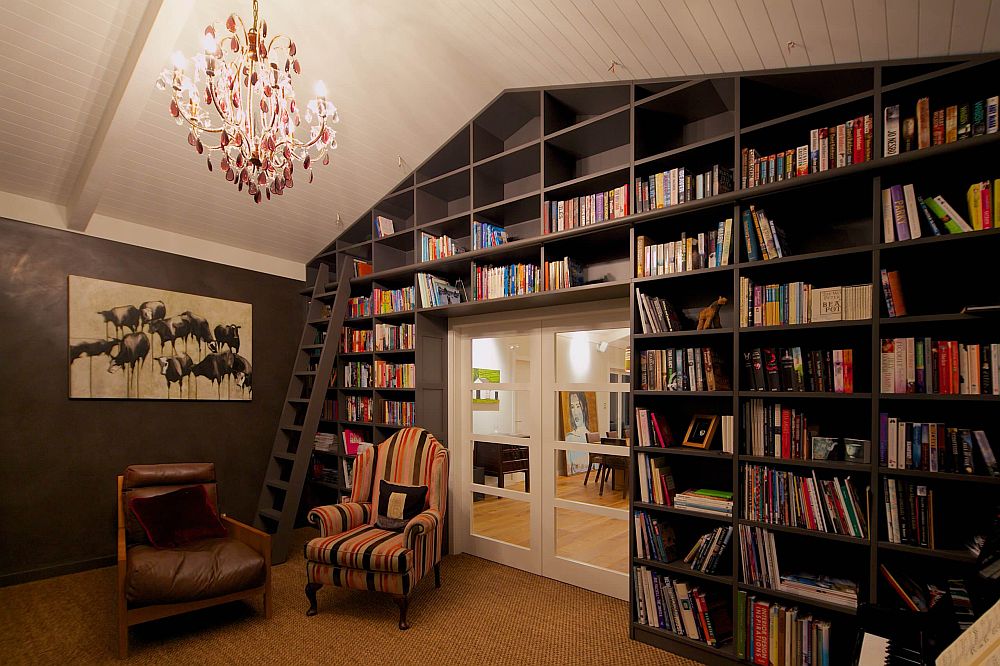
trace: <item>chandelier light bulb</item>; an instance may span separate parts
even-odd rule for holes
[[[171,57],[173,68],[165,68],[156,82],[158,89],[170,91],[169,112],[177,124],[188,128],[187,141],[199,155],[205,155],[208,170],[213,171],[213,156],[217,156],[221,174],[241,191],[245,190],[258,203],[293,187],[296,165],[308,174],[308,182],[313,180],[312,166],[318,160],[325,165],[330,162],[329,151],[336,148],[336,134],[329,125],[340,121],[336,108],[327,98],[326,85],[318,79],[314,86],[315,97],[301,106],[296,99],[293,79],[302,73],[295,42],[284,34],[269,35],[267,22],[258,20],[258,0],[253,0],[253,20],[248,23],[235,14],[206,27],[201,42],[202,51],[189,60],[178,50]],[[301,133],[307,140],[295,136],[303,123]],[[189,64],[194,77],[187,75]]]

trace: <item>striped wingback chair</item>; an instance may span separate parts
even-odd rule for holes
[[[354,589],[390,593],[400,608],[399,629],[409,629],[406,617],[409,595],[418,582],[433,568],[436,587],[440,587],[440,563],[447,505],[449,451],[431,434],[422,428],[405,428],[377,446],[362,453],[355,461],[350,500],[334,505],[316,507],[309,512],[308,519],[320,529],[320,536],[309,541],[304,548],[307,577],[306,594],[310,603],[307,615],[317,614],[317,591],[326,584]],[[406,524],[402,532],[381,529],[376,523],[378,511],[380,483],[383,479],[391,483],[416,486],[426,485],[428,489],[424,510]]]

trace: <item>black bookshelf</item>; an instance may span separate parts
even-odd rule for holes
[[[556,291],[430,307],[419,302],[412,312],[349,321],[348,326],[371,326],[378,321],[415,323],[417,344],[411,356],[373,352],[342,360],[415,360],[417,381],[414,391],[367,389],[375,401],[402,395],[416,403],[416,422],[445,439],[447,420],[447,320],[451,317],[628,298],[632,315],[631,358],[648,349],[710,346],[723,356],[732,388],[726,391],[643,391],[633,370],[633,404],[667,414],[676,438],[693,413],[732,414],[734,453],[632,446],[634,451],[668,458],[679,487],[721,487],[734,492],[734,516],[716,516],[632,502],[630,506],[708,529],[724,523],[733,525],[731,569],[707,576],[682,566],[637,558],[630,520],[631,563],[730,590],[733,620],[740,590],[811,611],[833,622],[833,643],[853,644],[854,618],[839,607],[748,585],[740,579],[738,525],[765,527],[805,550],[844,549],[864,565],[858,576],[860,602],[893,604],[879,583],[878,565],[903,556],[916,573],[943,566],[960,576],[973,561],[955,542],[935,550],[887,543],[881,501],[884,480],[893,477],[932,485],[941,498],[970,487],[993,493],[999,480],[990,477],[884,469],[878,466],[879,412],[926,413],[934,421],[970,418],[996,436],[995,396],[886,394],[879,393],[879,342],[882,337],[934,335],[953,326],[972,336],[989,333],[992,319],[962,315],[954,297],[941,308],[933,303],[940,290],[913,302],[910,316],[889,318],[882,303],[879,269],[920,271],[932,264],[943,285],[968,284],[969,257],[987,260],[1000,249],[1000,229],[887,243],[883,241],[881,189],[893,184],[940,179],[953,206],[965,208],[955,189],[1000,173],[992,171],[1000,134],[989,134],[888,157],[882,156],[882,107],[892,103],[909,109],[918,97],[972,102],[1000,77],[1000,56],[987,55],[873,63],[507,91],[498,96],[310,262],[311,269],[326,263],[332,274],[356,258],[372,263],[372,273],[352,279],[352,295],[370,294],[373,284],[393,287],[414,284],[414,273],[427,272],[453,282],[461,279],[472,296],[475,266],[568,257],[578,259],[591,279],[609,273],[610,280]],[[851,476],[857,490],[870,489],[867,539],[743,520],[741,472],[748,463],[803,473]],[[743,406],[753,398],[843,415],[852,437],[860,433],[871,442],[870,463],[770,459],[747,454],[741,441]],[[741,328],[736,308],[741,275],[757,281],[818,280],[817,272],[850,273],[839,284],[872,283],[872,319],[788,326]],[[741,149],[778,150],[808,143],[808,128],[833,125],[866,113],[872,116],[872,156],[868,161],[741,190]],[[849,340],[855,355],[854,393],[751,391],[742,372],[742,351],[758,346],[832,346],[840,339]],[[731,217],[734,250],[728,265],[653,277],[635,277],[636,237],[644,234],[658,244]],[[638,213],[635,179],[682,165],[697,172],[717,163],[733,170],[734,191]],[[545,202],[597,193],[628,184],[628,216],[556,232],[547,230]],[[641,331],[634,290],[667,298],[689,319],[718,296],[728,297],[720,329],[652,334]],[[771,212],[789,236],[792,252],[779,259],[749,262],[740,231],[741,212],[751,204]],[[632,638],[710,663],[740,663],[732,641],[716,647],[636,622],[635,587],[631,586]],[[433,261],[420,261],[420,233],[451,236],[466,251]],[[503,226],[514,239],[503,246],[472,250],[471,235],[476,220]],[[337,436],[347,427],[365,428],[376,442],[396,429],[379,423],[377,407],[373,423],[357,424],[337,419]],[[386,238],[374,238],[376,215],[393,218],[396,232]],[[971,517],[956,514],[947,520],[971,529]],[[994,278],[975,294],[996,297]],[[340,405],[352,389],[333,388]],[[632,455],[633,488],[638,488],[636,455]],[[296,370],[303,380],[328,381]]]

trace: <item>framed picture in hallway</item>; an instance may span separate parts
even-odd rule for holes
[[[252,399],[252,304],[141,286],[70,275],[68,291],[69,317],[69,398],[204,400],[247,401]]]

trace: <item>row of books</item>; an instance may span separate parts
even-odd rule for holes
[[[929,97],[922,97],[917,100],[913,116],[901,116],[900,105],[889,105],[884,108],[884,155],[888,157],[905,152],[958,141],[981,135],[998,132],[998,96],[993,96],[983,100],[931,110]]]
[[[460,291],[457,286],[451,284],[446,280],[427,273],[416,273],[417,281],[421,302],[421,307],[427,308],[460,303],[463,299]]]
[[[372,304],[370,296],[357,296],[349,299],[348,303],[347,318],[357,318],[370,317],[372,314]]]
[[[410,426],[414,424],[415,403],[411,401],[385,401],[382,405],[382,422],[388,425]]]
[[[340,467],[339,462],[335,463],[332,467],[317,461],[313,466],[312,471],[312,477],[314,481],[319,481],[327,484],[338,485],[340,477]]]
[[[542,289],[547,291],[578,286],[584,284],[584,275],[582,266],[568,257],[564,257],[561,261],[545,261],[543,267],[543,282]]]
[[[912,545],[934,549],[935,545],[934,530],[933,489],[924,485],[890,477],[883,483],[883,506],[886,519],[886,530],[888,539],[891,543]]]
[[[675,444],[674,438],[665,418],[657,415],[651,410],[644,408],[636,408],[636,432],[638,446],[666,448]]]
[[[372,262],[358,258],[351,258],[354,273],[354,277],[362,277],[371,274],[374,270]]]
[[[372,367],[371,363],[365,362],[349,362],[344,364],[344,388],[372,388]]]
[[[673,500],[676,493],[672,472],[667,460],[662,456],[652,456],[645,453],[638,453],[637,457],[640,501],[665,506],[673,506]]]
[[[474,221],[473,224],[472,241],[473,249],[476,250],[503,245],[509,241],[508,234],[503,227],[486,222]]]
[[[819,431],[814,425],[811,430],[807,416],[803,411],[777,402],[767,405],[762,399],[752,399],[743,403],[743,441],[748,455],[774,457],[779,459],[808,460],[812,458],[811,437]]]
[[[421,261],[428,261],[435,260],[455,255],[465,251],[462,247],[457,244],[452,238],[446,235],[436,236],[421,231],[420,238],[420,253]]]
[[[337,401],[335,400],[327,399],[323,401],[323,408],[320,413],[319,417],[325,421],[337,421]]]
[[[927,337],[885,338],[881,339],[880,366],[880,391],[886,394],[912,393],[958,395],[1000,395],[1000,343],[968,344],[952,340],[937,340]]]
[[[680,240],[663,243],[653,244],[647,236],[637,236],[636,277],[656,276],[727,265],[730,263],[732,239],[732,218],[718,222],[717,229],[692,235],[682,232]]]
[[[854,393],[853,368],[853,349],[804,350],[797,346],[788,348],[756,348],[743,352],[743,363],[749,389],[757,391],[793,391]]]
[[[746,188],[834,169],[872,160],[872,150],[873,130],[871,113],[837,125],[809,130],[809,143],[769,155],[760,155],[754,148],[743,148],[741,152],[742,172],[741,187]]]
[[[879,464],[890,469],[907,469],[968,474],[1000,475],[1000,468],[985,431],[965,428],[947,427],[944,423],[912,422],[902,420],[883,412],[880,416]]]
[[[889,243],[914,239],[923,237],[925,228],[932,235],[957,234],[975,230],[943,196],[925,197],[917,195],[912,184],[892,186],[881,191],[884,242]]]
[[[715,515],[732,516],[733,504],[733,495],[731,491],[703,488],[691,489],[675,495],[674,504],[675,508]]]
[[[882,287],[887,312],[889,317],[905,316],[907,311],[903,294],[901,280],[899,272],[895,270],[880,269],[880,280]]]
[[[375,360],[375,384],[377,388],[415,388],[415,363],[390,363],[380,360]]]
[[[637,605],[637,622],[664,630],[715,647],[732,636],[732,620],[728,610],[729,604],[724,598],[709,598],[697,587],[690,586],[684,581],[670,577],[646,567],[634,567],[633,576]]]
[[[368,352],[372,351],[373,333],[371,330],[363,329],[355,329],[348,327],[343,327],[341,335],[341,352],[346,353]]]
[[[637,557],[668,563],[677,559],[676,542],[676,536],[673,527],[646,511],[637,510],[633,513],[634,531]]]
[[[647,350],[639,353],[640,365],[640,386],[642,390],[661,391],[705,391],[728,390],[732,387],[728,375],[722,370],[722,356],[710,347],[672,348],[660,350]]]
[[[733,178],[732,169],[716,164],[705,172],[695,173],[684,167],[680,167],[642,177],[636,178],[635,184],[637,200],[636,204],[637,212],[646,212],[733,191]]]
[[[735,631],[735,645],[737,657],[759,666],[806,664],[814,666],[831,666],[831,622],[817,618],[796,607],[764,599],[741,590],[737,594],[737,621]]]
[[[749,278],[740,276],[740,295],[742,306],[740,314],[740,326],[745,327],[805,324],[815,322],[858,320],[871,318],[871,284],[818,288],[801,281],[779,284],[758,285]]]
[[[323,452],[337,452],[337,447],[336,436],[334,433],[320,432],[315,432],[313,448]]]
[[[626,217],[630,214],[629,189],[627,184],[607,191],[560,201],[545,201],[543,227],[545,233],[552,233]]]
[[[394,221],[386,216],[378,215],[375,219],[375,230],[377,238],[383,238],[395,233],[394,225]]]
[[[346,416],[346,420],[356,422],[362,422],[369,423],[373,421],[373,399],[369,396],[362,396],[350,395],[345,398]]]
[[[770,531],[756,526],[740,525],[741,570],[743,582],[759,587],[776,590],[801,596],[818,601],[835,604],[849,608],[858,608],[858,584],[852,580],[808,573],[781,574],[774,534]]]
[[[412,286],[389,290],[373,287],[372,298],[374,310],[376,314],[386,314],[409,311],[414,309],[415,305],[415,288]]]
[[[784,231],[773,222],[762,209],[750,204],[749,208],[743,210],[741,216],[746,253],[749,261],[768,260],[780,258],[786,255],[787,241]]]
[[[814,470],[808,475],[756,465],[746,465],[743,470],[744,506],[744,518],[761,522],[821,531],[861,538],[867,538],[867,526],[864,509],[865,503],[861,502],[849,478],[818,479]]]
[[[397,325],[382,323],[376,323],[374,327],[374,345],[375,351],[410,350],[415,347],[415,325],[411,323],[404,323]]]
[[[726,553],[732,537],[733,531],[732,526],[720,526],[699,537],[683,561],[691,566],[695,570],[707,573],[716,573],[719,569],[722,562],[722,556]]]
[[[540,292],[542,283],[540,270],[538,265],[520,263],[503,266],[475,266],[475,300],[482,300],[521,295]]]
[[[637,287],[636,292],[636,301],[639,310],[641,330],[642,333],[658,333],[678,331],[683,330],[679,317],[671,304],[666,299],[641,293]]]

